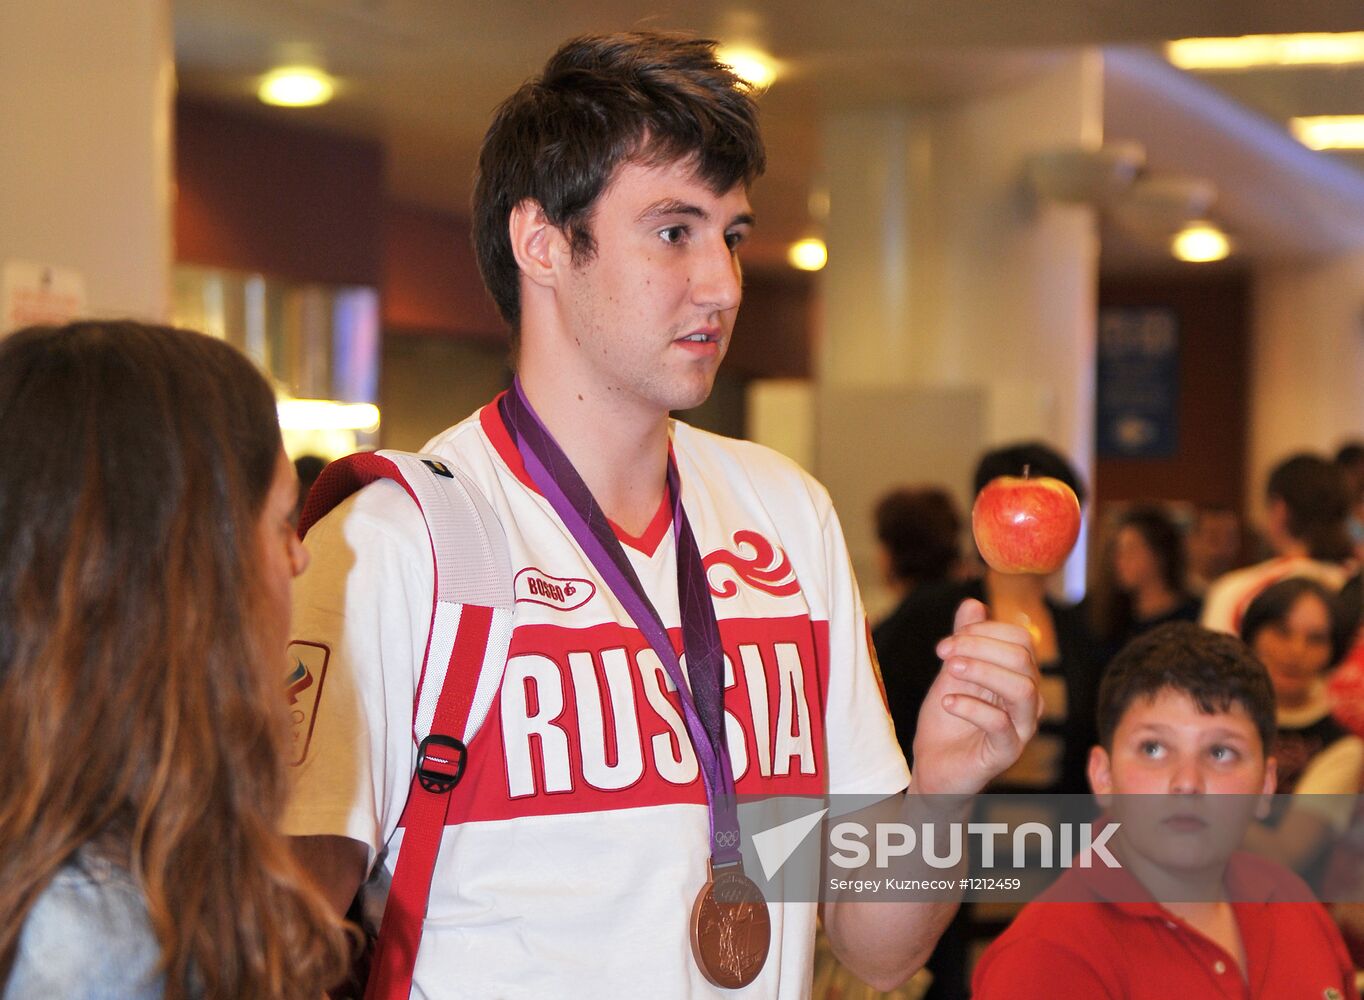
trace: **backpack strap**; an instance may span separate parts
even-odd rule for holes
[[[347,496],[374,481],[388,478],[404,488],[423,514],[431,544],[435,578],[432,615],[413,707],[413,739],[417,749],[416,766],[400,823],[404,831],[366,989],[366,1000],[395,1000],[408,998],[433,875],[453,790],[464,774],[469,746],[485,720],[501,682],[511,635],[514,597],[509,555],[501,527],[488,503],[471,479],[434,456],[386,450],[353,455],[329,464],[310,491],[300,518],[300,536]]]

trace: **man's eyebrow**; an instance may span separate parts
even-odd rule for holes
[[[703,209],[697,205],[673,198],[666,198],[653,203],[645,208],[637,217],[639,221],[646,221],[668,216],[682,215],[694,217],[704,220],[709,219],[709,214]]]
[[[638,221],[651,221],[670,216],[687,216],[697,218],[704,221],[710,218],[709,213],[700,206],[674,198],[666,198],[648,205],[637,217]],[[751,211],[736,215],[729,225],[740,225],[753,226],[757,220]]]

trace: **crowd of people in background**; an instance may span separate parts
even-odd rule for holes
[[[1364,443],[1350,442],[1332,457],[1306,452],[1287,456],[1270,470],[1264,486],[1262,531],[1250,532],[1235,511],[1173,500],[1114,504],[1096,519],[1088,588],[1082,602],[1065,602],[1056,579],[1005,576],[963,552],[962,521],[946,484],[924,484],[892,490],[874,509],[880,564],[896,603],[874,626],[873,638],[897,732],[907,754],[911,753],[916,711],[937,668],[933,645],[950,627],[952,609],[965,595],[984,600],[996,618],[1027,623],[1037,650],[1046,710],[1038,734],[1021,760],[991,786],[998,791],[1089,792],[1084,762],[1096,740],[1096,698],[1109,663],[1136,639],[1171,623],[1200,623],[1204,629],[1238,636],[1267,670],[1274,694],[1276,730],[1270,751],[1277,762],[1275,809],[1247,832],[1246,846],[1310,879],[1323,877],[1355,816],[1354,799],[1364,777],[1364,642],[1360,641],[1364,547]],[[1009,922],[973,919],[967,905],[945,935],[928,967],[934,975],[927,1000],[967,998],[972,956]],[[1025,442],[983,454],[971,487],[977,492],[996,475],[1021,475],[1024,467],[1070,484],[1083,504],[1086,491],[1070,461],[1045,443]],[[1364,946],[1364,933],[1346,936]]]

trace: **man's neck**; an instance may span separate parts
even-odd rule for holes
[[[668,445],[668,413],[644,412],[639,406],[576,390],[571,381],[533,366],[523,365],[519,375],[526,397],[541,420],[572,463],[606,516],[630,535],[642,535],[657,512],[665,491]]]

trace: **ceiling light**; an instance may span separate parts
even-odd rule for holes
[[[758,90],[765,90],[775,81],[780,69],[779,63],[769,54],[755,47],[732,45],[718,47],[716,54],[718,61],[727,66],[737,75]]]
[[[1343,116],[1322,116],[1296,117],[1290,120],[1290,128],[1296,138],[1308,147],[1319,150],[1334,149],[1364,149],[1364,115],[1347,115]]]
[[[1227,257],[1230,252],[1230,243],[1225,233],[1210,222],[1196,222],[1188,225],[1175,236],[1172,243],[1172,252],[1177,259],[1187,262],[1198,263],[1218,261]]]
[[[343,403],[331,400],[309,399],[280,399],[277,404],[280,425],[283,430],[343,430],[372,431],[378,428],[380,421],[380,410],[372,403]]]
[[[1219,38],[1188,38],[1169,42],[1166,47],[1167,59],[1177,67],[1193,70],[1235,70],[1255,67],[1347,64],[1364,63],[1364,32],[1273,35],[1253,35]]]
[[[313,67],[294,66],[274,70],[262,77],[257,91],[259,99],[266,104],[288,107],[311,107],[327,103],[333,97],[335,90],[334,80],[327,74]]]
[[[822,239],[812,237],[799,240],[789,246],[787,254],[788,263],[795,268],[806,271],[819,271],[826,265],[828,257],[826,245]]]

